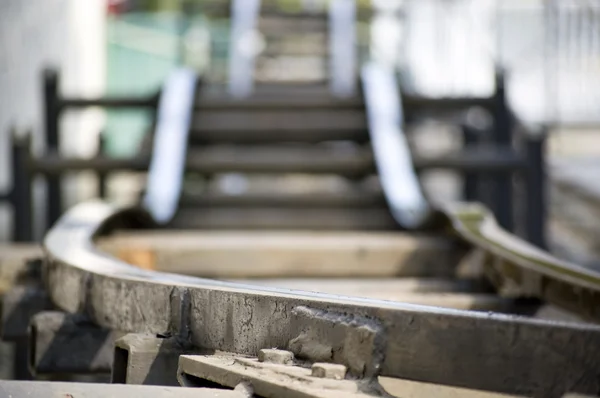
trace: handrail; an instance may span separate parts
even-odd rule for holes
[[[534,393],[538,396],[557,396],[576,385],[587,392],[596,387],[597,371],[595,364],[600,353],[600,326],[587,324],[564,324],[491,313],[471,312],[386,301],[247,285],[150,271],[137,268],[94,249],[93,239],[103,233],[109,233],[119,224],[144,225],[149,215],[139,209],[118,208],[102,202],[91,202],[78,205],[65,214],[46,236],[44,244],[48,259],[45,279],[51,299],[61,310],[83,313],[100,326],[116,330],[143,333],[176,334],[186,338],[194,346],[251,355],[266,347],[287,348],[318,322],[335,322],[346,319],[345,327],[337,329],[335,338],[341,340],[356,338],[352,331],[353,322],[369,322],[371,326],[363,331],[377,334],[369,355],[376,375],[387,376],[510,393]],[[560,362],[568,366],[556,366],[555,353],[567,341],[570,349],[560,351]],[[318,338],[328,339],[324,329],[313,344],[322,344]],[[333,356],[332,360],[344,362],[347,358]],[[490,366],[489,358],[493,358],[494,366]]]
[[[143,199],[143,203],[155,220],[162,224],[167,223],[174,216],[179,200],[186,160],[188,136],[193,116],[197,79],[196,73],[188,69],[177,69],[171,73],[165,82],[159,100],[151,161],[150,163],[145,195]]]
[[[432,210],[423,193],[413,165],[410,150],[403,129],[404,115],[396,81],[392,68],[372,61],[362,68],[362,80],[368,119],[369,131],[383,191],[393,216],[397,223],[406,229],[414,229],[423,227],[431,218]]]

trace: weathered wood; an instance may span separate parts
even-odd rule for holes
[[[315,143],[330,141],[343,141],[366,142],[368,139],[368,133],[367,129],[361,126],[344,128],[326,129],[303,129],[298,124],[295,128],[275,129],[268,128],[258,131],[243,131],[214,129],[204,126],[201,120],[203,116],[198,116],[198,123],[199,129],[192,131],[190,139],[195,144],[218,143],[255,144],[265,143],[290,142]]]
[[[290,209],[259,207],[249,208],[223,207],[207,209],[202,208],[190,209],[179,209],[169,226],[175,229],[241,229],[258,230],[269,229],[292,230],[359,230],[386,231],[398,229],[396,223],[386,208],[366,208],[359,211],[355,209],[321,208],[308,209],[302,208],[294,208]]]
[[[272,288],[257,288],[225,282],[142,270],[93,250],[92,238],[111,231],[111,226],[141,224],[149,215],[133,208],[118,214],[118,209],[99,202],[78,205],[70,210],[47,235],[44,246],[49,255],[46,281],[53,301],[64,311],[77,311],[83,308],[97,325],[113,329],[158,334],[167,333],[175,327],[186,334],[194,346],[254,356],[261,348],[284,347],[297,348],[298,342],[309,345],[303,353],[323,354],[330,359],[335,349],[360,344],[364,350],[358,358],[333,358],[336,363],[354,366],[361,362],[378,371],[380,375],[510,393],[538,396],[558,396],[568,391],[590,393],[599,391],[598,370],[595,365],[599,349],[600,329],[597,325],[557,323],[486,313],[470,312],[392,302]],[[310,351],[311,344],[324,344],[325,350]],[[360,342],[360,330],[368,332],[368,341]],[[556,350],[567,345],[569,350]]]
[[[478,390],[428,383],[410,380],[385,377],[379,377],[379,382],[386,392],[398,397],[407,398],[498,398],[517,398],[521,396],[510,395]]]
[[[347,208],[361,209],[370,206],[383,208],[387,205],[381,192],[366,191],[345,191],[338,193],[300,193],[296,194],[290,193],[246,193],[238,195],[233,195],[217,193],[202,193],[196,194],[184,193],[180,201],[180,207],[199,207],[210,208],[233,207],[246,208],[244,207],[287,208],[299,207],[306,208],[320,208],[327,207],[340,209]]]
[[[179,232],[137,231],[133,233],[122,233],[100,240],[97,245],[102,249],[124,260],[147,268],[176,273],[215,278],[236,278],[349,277],[430,276],[451,276],[461,254],[450,241],[441,237],[383,233],[342,233],[273,231],[248,233],[244,231]]]
[[[266,146],[242,148],[238,147],[216,147],[188,150],[187,169],[195,172],[211,174],[216,173],[239,172],[276,174],[281,173],[303,173],[336,174],[350,176],[366,175],[374,171],[373,155],[370,149],[364,147],[351,150],[333,151],[329,148],[321,146]]]
[[[224,131],[260,132],[267,131],[302,132],[310,130],[367,130],[366,115],[353,109],[322,110],[318,109],[302,109],[300,110],[280,110],[274,111],[252,110],[225,110],[221,111],[213,110],[200,111],[195,114],[192,128],[194,135],[201,135],[208,132],[215,133]]]
[[[221,89],[217,87],[210,89],[197,92],[196,107],[200,114],[206,111],[210,111],[217,110],[221,111],[244,110],[253,110],[257,109],[268,110],[285,110],[291,108],[302,110],[308,110],[312,109],[316,110],[337,109],[353,109],[359,111],[364,111],[364,104],[362,98],[339,98],[328,95],[320,86],[309,88],[305,94],[294,92],[294,95],[279,94],[276,88],[263,88],[262,85],[257,86],[258,93],[254,93],[252,97],[248,98],[233,98],[223,93],[220,93]],[[296,90],[296,87],[291,87],[284,90]],[[298,86],[302,92],[303,86]],[[319,90],[324,92],[319,95]],[[311,90],[316,93],[312,94]]]
[[[235,391],[206,388],[190,388],[157,386],[121,385],[97,383],[85,383],[37,381],[23,381],[1,380],[0,385],[0,395],[4,397],[18,397],[41,398],[55,397],[68,398],[104,398],[108,397],[119,398],[171,398],[175,397],[182,398],[246,398],[245,394]]]
[[[259,30],[266,33],[273,32],[289,33],[290,32],[313,32],[318,31],[325,32],[328,26],[327,19],[323,17],[317,17],[307,16],[303,17],[283,18],[281,16],[277,17],[267,17],[263,16],[259,21]]]

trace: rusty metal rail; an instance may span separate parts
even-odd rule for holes
[[[220,350],[242,355],[256,356],[261,349],[276,347],[294,352],[296,356],[310,362],[335,362],[346,366],[353,377],[371,379],[377,375],[509,393],[553,397],[568,392],[595,393],[600,389],[600,375],[596,365],[600,349],[600,325],[559,323],[491,313],[461,311],[393,302],[240,284],[143,270],[111,257],[94,248],[94,239],[124,225],[140,227],[151,223],[149,215],[139,209],[120,209],[101,202],[80,204],[67,212],[45,238],[45,248],[48,258],[45,281],[51,300],[63,311],[83,314],[100,327],[113,330],[178,337],[197,350]],[[449,228],[487,254],[489,266],[515,283],[525,295],[532,295],[562,304],[567,300],[585,315],[598,321],[597,300],[600,276],[556,260],[524,243],[506,238],[487,213],[475,207],[459,207],[443,211],[450,220]]]

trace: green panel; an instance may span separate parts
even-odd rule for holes
[[[141,14],[128,14],[108,20],[107,37],[107,95],[149,95],[157,91],[171,69],[179,63],[180,32],[182,28],[181,21],[176,14],[139,13]],[[147,111],[107,111],[106,140],[106,150],[108,155],[121,157],[134,155],[145,132],[150,128],[151,114]]]

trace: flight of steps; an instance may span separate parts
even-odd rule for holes
[[[381,190],[373,177],[376,171],[370,146],[364,105],[360,97],[340,100],[331,96],[324,85],[277,84],[259,85],[251,97],[241,100],[231,99],[214,87],[199,91],[188,151],[188,176],[179,210],[172,224],[173,228],[242,228],[387,230],[397,228],[387,209]],[[214,182],[221,177],[233,174],[245,179],[246,189],[236,192],[221,188]]]

